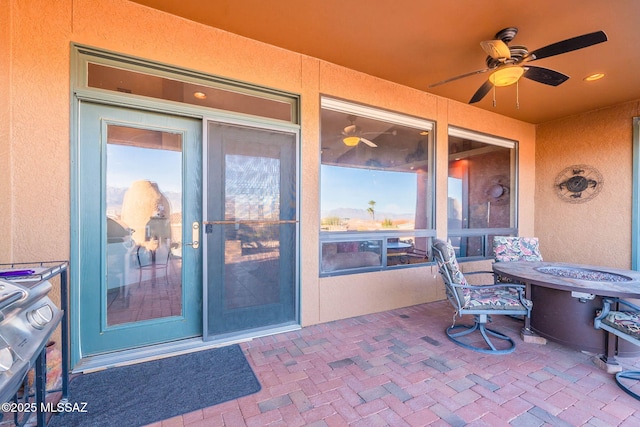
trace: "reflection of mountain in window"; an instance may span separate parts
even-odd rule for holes
[[[416,173],[412,173],[342,167],[323,165],[321,170],[322,180],[321,185],[323,190],[321,194],[322,218],[328,218],[332,217],[345,218],[373,229],[380,228],[390,221],[397,226],[413,229],[415,224],[417,195]],[[369,201],[375,201],[375,215],[371,215]]]

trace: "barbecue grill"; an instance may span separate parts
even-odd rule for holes
[[[62,397],[66,399],[68,383],[68,369],[67,350],[68,340],[66,318],[63,311],[66,307],[67,262],[53,262],[51,263],[37,263],[0,265],[0,403],[15,402],[14,408],[36,408],[37,426],[45,425],[45,415],[42,411],[46,396],[46,345],[57,326],[62,322]],[[53,286],[50,281],[53,277],[60,275],[61,298],[63,309],[58,308],[48,295]],[[28,423],[33,410],[21,413],[14,411],[14,422],[18,425]],[[27,375],[31,369],[35,369],[35,396],[32,395]],[[33,396],[36,406],[24,405],[31,401]],[[7,414],[0,412],[0,417]]]

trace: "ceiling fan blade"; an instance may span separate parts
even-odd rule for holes
[[[510,50],[506,43],[501,40],[488,40],[480,42],[480,44],[485,53],[495,59],[499,59],[503,58],[507,59],[511,58]]]
[[[369,140],[364,138],[360,137],[360,141],[371,147],[376,148],[377,146],[376,144]]]
[[[559,72],[550,69],[539,67],[529,66],[525,66],[526,70],[522,76],[534,81],[552,86],[557,86],[563,83],[570,78],[568,76]]]
[[[540,59],[565,53],[584,48],[609,40],[603,31],[598,31],[596,32],[590,33],[575,37],[562,41],[554,43],[531,52],[525,57],[524,61],[531,61]]]
[[[490,68],[486,68],[484,69],[475,71],[460,75],[432,84],[428,86],[430,88],[444,84],[453,81],[467,77],[478,74],[481,74],[491,70]]]
[[[478,102],[483,99],[486,94],[493,88],[493,84],[489,81],[487,80],[476,92],[473,96],[469,102],[469,104],[472,104]]]

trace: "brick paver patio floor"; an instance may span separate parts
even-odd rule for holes
[[[241,345],[262,386],[262,390],[255,394],[156,423],[154,427],[249,426],[467,426],[640,426],[640,402],[625,394],[615,383],[614,378],[593,364],[593,355],[570,349],[554,343],[544,345],[525,343],[518,337],[522,322],[497,315],[490,327],[511,335],[517,343],[516,351],[507,355],[488,355],[464,349],[449,341],[443,330],[451,323],[453,311],[447,300],[306,327],[298,331],[256,339]],[[624,368],[640,368],[640,358],[618,359]]]

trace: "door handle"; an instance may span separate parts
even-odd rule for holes
[[[196,221],[192,223],[192,242],[190,243],[185,243],[185,245],[194,247],[192,248],[194,249],[198,249],[200,245],[199,236],[199,232],[200,226],[199,222]]]

